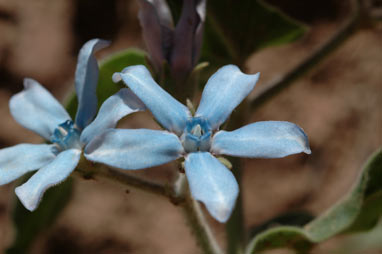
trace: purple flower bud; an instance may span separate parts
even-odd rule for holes
[[[206,11],[206,0],[184,0],[181,15],[179,21],[174,29],[172,16],[169,8],[165,0],[139,0],[140,7],[139,18],[143,32],[143,37],[149,53],[152,64],[156,72],[159,73],[163,70],[164,63],[167,62],[170,68],[171,77],[178,81],[184,81],[197,63],[200,53],[203,29]]]

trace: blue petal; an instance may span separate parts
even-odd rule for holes
[[[203,117],[208,120],[212,128],[213,129],[217,129],[221,124],[225,122],[231,113],[253,89],[259,78],[259,73],[251,75],[243,74],[238,67],[233,65],[226,65],[218,70],[215,74],[211,76],[206,85],[203,92],[200,104],[196,112],[196,116]]]
[[[99,71],[97,61],[93,54],[94,52],[107,46],[110,44],[108,41],[97,39],[93,39],[84,44],[79,53],[75,76],[75,83],[76,91],[78,99],[78,107],[75,120],[76,124],[81,130],[87,126],[93,118],[97,111],[97,101],[96,90],[98,79],[98,73]]]
[[[15,189],[16,194],[22,203],[28,210],[33,211],[36,209],[45,191],[49,188],[53,186],[58,184],[66,179],[76,167],[78,163],[81,156],[81,151],[77,149],[70,149],[62,152],[58,154],[56,159],[36,172],[27,182],[20,186]]]
[[[168,130],[174,132],[179,135],[183,132],[187,120],[191,115],[188,108],[175,99],[158,85],[153,79],[150,73],[144,65],[138,65],[125,68],[121,73],[115,73],[112,79],[116,82],[122,79],[127,86],[139,97],[161,125]]]
[[[235,205],[239,190],[239,188],[235,178],[231,172],[227,168],[208,152],[198,152],[196,153],[191,153],[186,157],[185,164],[185,170],[192,196],[205,204],[208,211],[214,218],[223,223],[227,221],[231,214]]]
[[[174,134],[163,131],[143,129],[109,129],[100,136],[90,142],[85,149],[85,157],[91,161],[103,163],[107,165],[123,169],[132,170],[147,168],[163,164],[179,158],[183,152],[183,148],[178,137]]]
[[[48,164],[56,158],[55,154],[53,153],[54,149],[54,145],[38,144],[20,144],[8,148],[0,149],[0,185],[6,184],[18,178],[26,173],[40,168]]]
[[[124,88],[112,96],[107,99],[102,105],[94,121],[84,129],[81,135],[81,142],[86,145],[93,138],[100,134],[104,131],[109,128],[114,128],[119,120],[125,116],[134,112],[141,111],[145,109],[144,105],[128,88]]]
[[[49,140],[55,128],[60,124],[71,119],[67,112],[57,100],[42,86],[37,81],[30,79],[24,79],[24,90],[12,97],[9,103],[10,111],[15,120],[24,127],[33,131],[48,140]]]
[[[309,154],[311,153],[309,146],[308,139],[306,135],[302,129],[293,123],[280,121],[265,121],[250,124],[231,132],[224,131],[220,131],[215,134],[212,141],[212,152],[218,154],[223,154],[242,157],[261,158],[280,158],[289,155],[302,152]]]

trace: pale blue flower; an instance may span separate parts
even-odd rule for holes
[[[156,119],[167,131],[140,129],[136,130],[114,129],[109,129],[90,143],[85,150],[85,156],[92,160],[120,168],[133,170],[150,167],[166,163],[185,156],[185,170],[192,196],[197,200],[203,202],[212,216],[221,222],[227,221],[234,207],[238,194],[238,185],[233,174],[214,156],[225,155],[254,158],[278,158],[301,152],[310,153],[307,136],[300,127],[292,123],[277,121],[269,121],[253,123],[233,131],[227,131],[219,130],[220,125],[225,122],[231,113],[253,89],[260,74],[248,75],[244,74],[235,65],[227,65],[218,70],[208,81],[204,89],[200,104],[193,117],[188,108],[180,103],[155,83],[148,70],[143,66],[134,66],[125,68],[122,72],[114,75],[115,82],[121,80],[140,98]]]
[[[115,127],[118,120],[128,114],[140,110],[144,107],[126,87],[105,101],[94,121],[90,124],[97,111],[97,104],[96,89],[98,78],[98,64],[92,52],[107,46],[108,42],[96,38],[87,42],[82,48],[79,54],[75,78],[75,84],[78,100],[78,109],[74,123],[70,116],[58,101],[42,86],[37,81],[30,79],[24,79],[24,90],[12,97],[9,104],[11,113],[15,120],[24,127],[33,131],[53,144],[20,144],[8,148],[0,149],[0,185],[7,184],[30,171],[39,170],[27,182],[16,188],[15,192],[25,207],[31,211],[36,209],[44,193],[48,188],[61,182],[68,177],[78,164],[84,147],[91,139],[106,129]]]

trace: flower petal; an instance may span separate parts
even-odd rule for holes
[[[84,44],[79,53],[75,76],[75,83],[76,91],[78,99],[78,107],[75,121],[77,125],[81,130],[87,126],[93,118],[97,111],[97,101],[96,90],[98,79],[98,75],[99,71],[97,61],[94,56],[94,52],[107,46],[110,44],[108,41],[97,39],[92,39]]]
[[[15,189],[16,194],[22,203],[28,210],[33,211],[36,209],[45,191],[52,186],[56,185],[65,180],[71,173],[76,167],[78,163],[81,156],[81,151],[77,149],[70,149],[62,152],[57,155],[56,159],[36,172],[27,182],[20,186]]]
[[[187,120],[191,115],[188,108],[175,99],[158,85],[153,79],[150,73],[145,66],[141,65],[131,66],[126,68],[120,73],[115,73],[112,79],[116,82],[122,79],[127,86],[138,96],[162,126],[168,130],[174,132],[179,135],[183,132]]]
[[[265,121],[250,124],[231,132],[224,131],[220,131],[215,134],[212,141],[212,152],[219,154],[223,154],[242,157],[261,158],[280,158],[289,155],[302,152],[309,154],[311,153],[307,136],[301,128],[293,123],[280,121]]]
[[[143,37],[151,59],[156,70],[156,71],[160,71],[165,60],[165,54],[166,49],[171,48],[172,38],[172,33],[173,25],[171,12],[165,0],[140,0],[139,2],[140,8],[138,16],[142,30]]]
[[[24,127],[33,131],[48,140],[49,140],[55,128],[60,124],[71,119],[67,112],[57,100],[42,86],[36,81],[32,79],[24,79],[24,90],[18,93],[11,98],[9,104],[11,114],[16,121]]]
[[[20,144],[8,148],[0,149],[0,185],[6,184],[18,178],[26,173],[40,168],[48,164],[56,158],[56,155],[53,153],[54,149],[54,145],[38,144]]]
[[[259,78],[259,73],[251,75],[242,73],[238,67],[234,65],[226,65],[218,70],[215,74],[211,76],[206,85],[203,92],[200,104],[196,112],[196,116],[203,117],[208,120],[213,130],[216,129],[223,123],[224,123],[231,113],[253,89]]]
[[[88,160],[101,163],[122,169],[131,170],[141,169],[155,166],[163,164],[179,158],[184,151],[179,138],[174,134],[163,131],[143,129],[108,129],[101,135],[91,141],[85,148],[85,156]]]
[[[100,109],[94,121],[84,129],[81,135],[81,142],[86,145],[93,138],[100,134],[104,131],[109,128],[114,128],[119,120],[125,116],[134,112],[141,111],[145,109],[144,104],[137,98],[135,94],[131,92],[128,88],[123,88],[118,92],[110,97],[102,104]]]
[[[232,212],[239,192],[239,188],[235,178],[231,172],[227,168],[208,152],[197,152],[188,154],[185,161],[185,170],[192,196],[205,204],[207,209],[214,218],[223,223],[227,221]]]

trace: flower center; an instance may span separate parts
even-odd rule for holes
[[[59,125],[58,126],[54,131],[51,137],[51,142],[57,144],[61,150],[64,150],[74,148],[81,149],[82,145],[80,141],[80,131],[71,120],[68,120],[63,123]]]
[[[207,151],[210,149],[210,141],[212,132],[210,126],[206,120],[202,118],[198,117],[194,117],[187,121],[186,127],[181,137],[182,144],[186,152]]]

